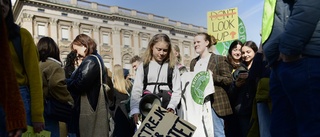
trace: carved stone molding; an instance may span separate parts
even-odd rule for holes
[[[101,53],[102,58],[106,59],[109,58],[113,58],[113,48],[109,46],[101,46],[100,51],[100,55]]]
[[[49,21],[51,25],[57,25],[57,19],[55,18],[50,18]]]
[[[133,49],[130,47],[125,47],[121,49],[122,51],[121,52],[122,56],[126,54],[130,54],[132,57]]]
[[[79,27],[79,22],[72,22],[72,27],[76,29],[80,28]]]

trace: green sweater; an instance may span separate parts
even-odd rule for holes
[[[39,66],[39,57],[37,49],[34,42],[33,38],[30,33],[26,29],[22,28],[20,30],[21,39],[21,43],[23,54],[24,69],[20,63],[18,56],[11,41],[9,43],[10,51],[12,59],[12,64],[13,64],[19,86],[24,86],[22,85],[28,86],[30,91],[31,111],[32,122],[44,122],[43,113],[44,110],[43,97],[42,82],[40,70],[38,66]]]

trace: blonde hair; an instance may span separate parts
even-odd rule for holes
[[[125,79],[124,77],[123,70],[122,66],[118,64],[116,64],[115,66],[114,64],[113,78],[114,88],[118,90],[119,92],[124,94],[128,94],[127,88],[128,90],[132,85],[130,81]]]
[[[181,60],[180,49],[178,45],[176,45],[173,47],[174,49],[178,54],[179,55],[175,57],[177,57],[177,62],[179,62],[180,64]]]
[[[149,64],[153,57],[153,52],[152,50],[154,45],[159,42],[166,42],[168,45],[168,52],[167,56],[164,60],[164,62],[168,62],[170,67],[173,69],[176,63],[176,58],[173,52],[173,50],[170,39],[166,34],[161,33],[159,34],[154,35],[148,44],[148,46],[144,54],[143,60],[143,64]]]

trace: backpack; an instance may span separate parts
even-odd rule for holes
[[[148,83],[147,78],[148,78],[149,64],[143,64],[144,73],[143,86],[143,91],[142,96],[153,93],[155,91],[147,91],[146,89],[147,85],[154,85],[158,86],[158,89],[159,93],[155,94],[160,98],[162,98],[161,105],[163,108],[167,108],[168,103],[169,104],[173,90],[172,92],[172,83],[173,69],[175,68],[171,68],[168,64],[167,83],[163,83],[153,82]],[[160,90],[159,86],[163,86],[166,85],[168,86],[170,90],[166,91],[167,90]]]

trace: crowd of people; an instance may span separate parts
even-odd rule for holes
[[[51,37],[43,37],[35,44],[31,35],[27,30],[14,23],[11,0],[0,0],[1,10],[1,46],[4,51],[0,59],[1,65],[6,67],[0,70],[0,81],[3,85],[0,89],[0,137],[18,137],[27,130],[27,125],[32,126],[35,133],[39,133],[44,130],[51,132],[51,137],[60,137],[63,130],[68,134],[63,136],[74,137],[95,136],[132,137],[138,129],[137,124],[146,118],[141,113],[139,106],[141,99],[149,94],[154,94],[162,100],[161,105],[168,113],[172,113],[182,118],[183,114],[179,108],[183,94],[181,76],[190,72],[197,73],[205,71],[210,72],[213,83],[214,93],[209,95],[205,100],[210,101],[210,121],[205,122],[212,124],[212,130],[203,131],[205,136],[226,137],[287,137],[303,136],[310,137],[320,137],[320,115],[316,112],[320,112],[320,88],[318,83],[320,79],[320,71],[318,67],[320,60],[319,32],[320,28],[320,1],[316,0],[265,0],[261,40],[260,46],[252,41],[245,41],[235,40],[230,44],[227,56],[217,55],[210,50],[217,42],[216,38],[202,31],[194,36],[194,49],[198,56],[191,60],[190,66],[184,66],[180,52],[179,46],[171,45],[170,37],[164,33],[155,34],[150,40],[146,50],[141,57],[137,55],[130,60],[132,67],[131,71],[118,64],[114,65],[112,71],[104,65],[103,60],[97,50],[97,45],[93,39],[85,34],[79,34],[70,44],[70,51],[64,65],[61,60],[59,47]],[[61,126],[61,122],[47,114],[47,101],[52,98],[62,103],[72,106],[69,119],[65,121],[66,127]],[[147,72],[152,69],[152,73]]]

